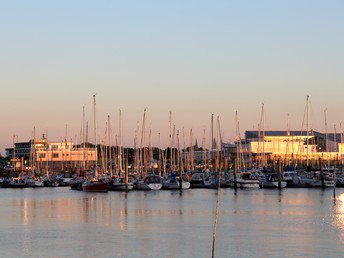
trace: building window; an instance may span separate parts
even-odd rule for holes
[[[47,156],[44,154],[39,154],[39,158],[45,158]]]
[[[59,154],[57,153],[53,153],[53,158],[59,158]]]

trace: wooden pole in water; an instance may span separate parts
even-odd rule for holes
[[[217,195],[216,208],[215,219],[213,233],[212,251],[212,258],[216,257],[215,256],[215,246],[216,236],[218,220],[220,207],[220,187],[221,177],[221,173],[219,173],[219,183],[217,187]]]
[[[320,169],[321,181],[322,190],[326,189],[325,188],[324,180],[323,169],[323,159],[321,158],[319,158]]]
[[[278,189],[280,190],[282,189],[281,182],[281,174],[282,170],[281,161],[282,160],[278,159]]]

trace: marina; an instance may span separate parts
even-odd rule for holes
[[[0,71],[0,219],[0,257],[47,258],[160,257],[164,258],[275,257],[344,257],[344,97],[343,56],[344,1],[274,1],[270,0],[252,1],[203,0],[179,1],[53,1],[32,0],[28,1],[1,1],[0,6]]]

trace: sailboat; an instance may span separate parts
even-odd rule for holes
[[[235,181],[234,178],[234,174],[231,178],[230,181],[231,187],[235,187],[235,183],[238,188],[259,188],[258,172],[254,171],[243,171],[238,173],[238,174]],[[240,171],[239,165],[240,163],[240,158],[242,150],[241,139],[240,132],[238,114],[236,110],[235,118],[236,130],[237,142],[236,140],[237,146],[236,161],[237,171]],[[262,107],[262,118],[264,114],[264,104]]]
[[[162,187],[162,179],[160,176],[154,175],[148,175],[148,176],[141,180],[137,181],[136,186],[137,189],[140,190],[160,190]]]
[[[180,177],[179,173],[175,173],[171,172],[169,176],[163,183],[162,189],[167,190],[176,190],[180,189]],[[190,182],[188,182],[185,174],[183,174],[182,179],[182,189],[184,190],[189,189],[191,185]]]
[[[82,187],[83,191],[88,192],[107,192],[108,190],[108,182],[104,181],[106,180],[102,180],[95,178],[94,179],[85,181],[82,185]]]
[[[92,179],[88,180],[85,181],[82,185],[82,187],[83,191],[90,192],[107,192],[108,190],[108,183],[106,180],[98,178],[97,163],[97,155],[96,153],[96,157],[94,169],[94,174],[93,172],[94,177]],[[97,136],[96,117],[96,95],[93,95],[94,103],[94,133],[95,145],[97,149]]]

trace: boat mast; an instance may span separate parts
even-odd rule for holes
[[[149,166],[152,171],[153,168],[153,153],[152,142],[152,138],[151,123],[149,126]]]
[[[290,139],[290,116],[288,112],[287,117],[287,140],[286,151],[285,160],[285,164],[289,166],[290,161],[289,156],[290,149],[290,145],[289,141],[290,143],[289,137]]]
[[[16,160],[15,144],[15,139],[16,135],[14,133],[13,135],[13,171],[16,172],[16,163],[15,158]]]
[[[188,152],[186,150],[185,134],[185,130],[183,126],[183,152],[181,153],[184,153],[184,161],[187,172],[188,170],[189,172],[190,168],[188,160]]]
[[[308,168],[309,164],[309,95],[307,95],[307,126],[306,124],[307,128],[307,136],[306,143],[307,147],[306,152],[306,164]]]
[[[172,165],[173,166],[172,162],[173,158],[172,149],[172,113],[170,110],[169,115],[169,128],[170,128],[169,130],[170,134],[169,132],[170,148],[170,171],[174,170],[173,169]]]
[[[49,164],[49,152],[48,137],[48,132],[46,128],[45,138],[46,140],[46,165],[45,164],[46,174],[46,175],[49,180],[49,168],[48,170]]]
[[[340,144],[341,142],[340,146],[340,150],[341,166],[341,172],[343,172],[343,134],[342,123],[340,123]]]
[[[190,132],[190,160],[191,170],[192,172],[195,168],[195,164],[194,166],[195,160],[194,153],[193,132],[191,127]]]
[[[108,152],[107,147],[107,140],[108,136],[107,138],[108,132],[108,123],[106,120],[105,127],[105,131],[103,145],[103,156],[102,160],[104,160],[103,163],[103,171],[106,175],[107,171],[107,156]]]
[[[135,156],[136,166],[136,170],[140,172],[140,158],[141,152],[139,148],[138,147],[138,143],[139,127],[139,121],[137,121],[137,126],[135,134]]]
[[[219,116],[218,115],[217,120],[219,133],[220,147],[219,146],[220,150],[220,153],[221,159],[224,158],[225,158],[225,150],[221,147],[223,147],[222,134],[220,120]]]
[[[238,118],[238,113],[236,110],[235,115],[235,120],[236,136],[236,163],[235,161],[237,168],[236,166],[236,171],[239,171],[240,157],[240,152],[239,154],[240,148],[239,139],[239,135]]]
[[[65,126],[65,138],[64,140],[65,144],[63,152],[64,153],[63,157],[63,161],[65,165],[64,168],[64,169],[68,167],[68,163],[66,158],[67,146],[67,129],[68,131],[67,127],[67,123]],[[67,171],[65,170],[64,170],[65,172]]]
[[[206,170],[207,166],[207,160],[206,145],[206,137],[205,133],[206,135],[205,129],[203,129],[203,135],[202,142],[203,154],[204,170]]]
[[[262,118],[261,116],[262,121],[261,122],[262,125],[263,139],[263,167],[266,167],[266,163],[265,146],[265,106],[263,102],[262,105],[262,112],[261,114]]]
[[[123,169],[123,165],[122,160],[123,160],[122,155],[123,155],[122,150],[123,149],[122,142],[122,112],[120,108],[119,110],[119,146],[120,144],[119,149],[119,168],[120,176],[122,176]]]
[[[172,138],[172,151],[173,149],[172,154],[173,152],[172,159],[172,171],[176,170],[175,169],[176,157],[177,152],[176,154],[176,132],[175,125],[173,125]]]
[[[144,149],[145,141],[145,125],[146,113],[146,109],[145,107],[144,111],[142,127],[141,138],[141,143],[140,150],[141,148],[140,163],[142,163],[143,164],[144,170],[141,174],[142,177],[144,172],[144,176],[146,176],[146,170],[145,157],[145,153],[146,153]]]
[[[324,114],[325,130],[325,134],[326,150],[326,156],[328,164],[327,167],[328,165],[328,170],[329,168],[329,159],[328,155],[329,151],[328,136],[328,132],[327,117],[327,109],[324,110]]]
[[[213,118],[214,114],[211,114],[211,165],[213,169],[214,153],[213,154],[214,147],[214,135],[213,128],[214,130],[213,125]]]
[[[180,174],[181,173],[183,173],[183,163],[181,155],[180,146],[179,130],[177,130],[177,148],[178,162],[177,166],[178,166]]]
[[[161,155],[162,157],[161,153],[160,140],[161,142],[160,136],[160,132],[158,132],[158,170],[159,176],[162,176],[161,169],[161,163],[162,165],[161,160]]]
[[[111,134],[110,119],[110,115],[108,115],[108,140],[109,156],[109,165],[110,175],[111,179],[113,175],[112,168],[112,156],[111,139]]]
[[[219,130],[220,132],[219,125],[219,116],[217,116],[217,120],[216,135],[216,149],[215,166],[215,172],[218,172],[219,174],[220,170],[220,155],[219,140],[220,142],[219,137],[220,139],[219,134]],[[214,175],[216,181],[216,173]],[[219,183],[220,185],[220,180]]]
[[[83,115],[82,130],[82,141],[83,147],[82,145],[83,151],[83,160],[82,171],[85,171],[86,162],[85,157],[86,153],[85,152],[85,105],[83,105]]]
[[[337,152],[337,127],[335,123],[334,125],[334,147],[333,152]],[[334,168],[336,168],[336,163],[338,156],[338,154],[336,158],[336,156],[334,153]]]
[[[35,152],[35,142],[36,138],[35,127],[34,125],[33,136],[33,147],[32,156],[33,154],[32,159],[32,173],[33,171],[32,175],[34,178],[35,172],[36,161],[35,157],[36,153]]]
[[[97,138],[97,130],[96,113],[96,94],[93,95],[94,104],[93,102],[94,106],[94,112],[93,116],[94,124],[94,140],[96,153],[95,154],[95,166],[94,164],[95,170],[95,177],[99,176],[98,175],[97,171],[98,155]]]

